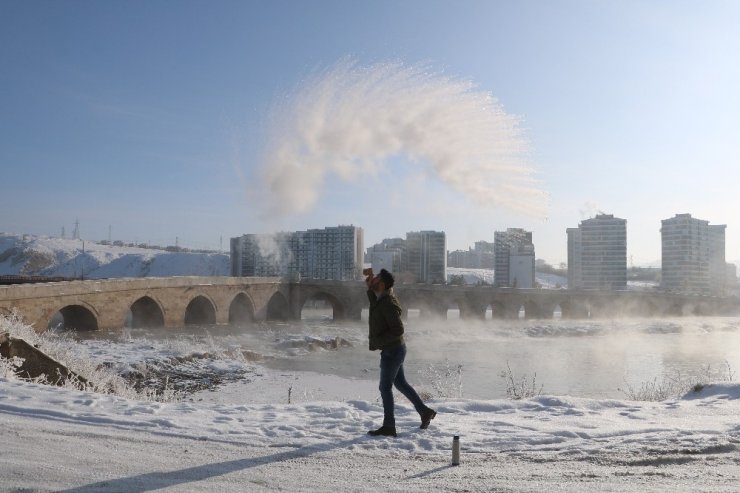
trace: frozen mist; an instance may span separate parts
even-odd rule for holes
[[[271,214],[283,215],[307,211],[320,199],[324,183],[330,176],[351,182],[372,176],[379,167],[390,166],[393,157],[402,156],[411,161],[419,174],[429,170],[444,184],[479,206],[488,207],[502,206],[543,216],[545,208],[545,195],[539,188],[527,159],[527,145],[518,117],[508,114],[492,93],[477,88],[471,81],[444,75],[426,66],[392,62],[363,65],[346,58],[309,78],[273,108],[270,119],[268,144],[265,151],[262,178]]]

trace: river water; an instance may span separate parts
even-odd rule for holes
[[[740,369],[740,317],[691,317],[667,319],[561,320],[460,320],[456,313],[450,313],[447,320],[418,319],[412,311],[406,323],[408,353],[405,367],[408,381],[435,396],[493,399],[506,397],[507,381],[502,375],[509,367],[516,382],[523,378],[546,394],[602,398],[626,398],[625,389],[665,378],[706,379],[707,374],[718,380],[726,380]],[[305,309],[303,321],[261,322],[238,326],[185,327],[178,329],[129,329],[78,335],[92,357],[131,364],[131,359],[164,360],[174,355],[195,354],[199,357],[188,361],[188,374],[222,372],[210,385],[216,389],[224,381],[237,382],[247,374],[241,366],[255,365],[285,372],[311,372],[354,379],[377,380],[379,352],[368,352],[366,310],[361,321],[331,321],[331,310]]]

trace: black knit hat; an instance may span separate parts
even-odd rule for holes
[[[395,280],[394,281],[394,276],[388,271],[385,269],[381,269],[380,273],[378,275],[383,283],[384,283],[386,289],[390,289],[394,284]]]

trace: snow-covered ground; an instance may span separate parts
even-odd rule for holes
[[[202,390],[174,402],[154,402],[23,382],[0,372],[0,490],[5,491],[255,491],[281,490],[301,491],[736,491],[740,480],[740,385],[731,383],[711,384],[682,398],[660,402],[585,399],[565,396],[542,396],[520,400],[433,399],[429,404],[439,412],[428,430],[418,430],[418,416],[402,396],[397,399],[398,438],[372,438],[365,433],[382,421],[375,370],[365,379],[350,379],[313,373],[274,370],[249,362],[244,377],[210,390]],[[162,345],[174,356],[204,351],[183,338],[178,341],[149,341],[150,346]],[[147,340],[132,340],[118,354],[122,365],[135,363]],[[450,466],[452,436],[461,436],[462,458],[460,467]],[[103,342],[88,345],[76,355],[91,359],[107,350]],[[3,326],[21,334],[27,327],[5,321]],[[236,363],[215,359],[206,364],[216,367]],[[55,341],[58,349],[71,341]]]
[[[175,276],[184,275],[219,276],[230,276],[230,259],[228,254],[210,253],[171,252],[163,250],[122,246],[104,245],[89,241],[84,242],[77,240],[28,235],[0,233],[0,275],[35,275],[94,278]]]
[[[405,401],[399,403],[397,415],[398,438],[372,438],[365,433],[382,421],[382,408],[376,401],[350,398],[356,391],[357,382],[332,378],[324,380],[314,377],[314,385],[342,386],[345,399],[288,404],[276,396],[272,404],[256,404],[276,389],[269,377],[254,386],[250,393],[230,397],[237,402],[202,401],[171,403],[146,402],[0,379],[0,438],[2,491],[149,491],[167,487],[169,491],[525,491],[735,491],[740,481],[740,386],[715,385],[688,399],[658,403],[643,403],[544,396],[522,401],[486,401],[452,400],[431,402],[439,413],[428,430],[418,430],[418,417]],[[461,436],[462,456],[460,467],[450,467],[452,435]]]

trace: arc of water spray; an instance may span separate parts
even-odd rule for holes
[[[311,208],[319,199],[325,178],[332,175],[347,181],[364,177],[396,155],[404,155],[417,165],[420,174],[427,165],[444,184],[483,207],[503,206],[536,215],[544,215],[546,196],[540,189],[527,160],[528,147],[518,117],[506,113],[491,92],[476,89],[472,82],[429,72],[424,65],[407,65],[400,62],[382,63],[362,66],[351,60],[343,60],[309,80],[273,109],[262,177],[264,189],[269,192],[270,213],[281,215],[303,212]]]

